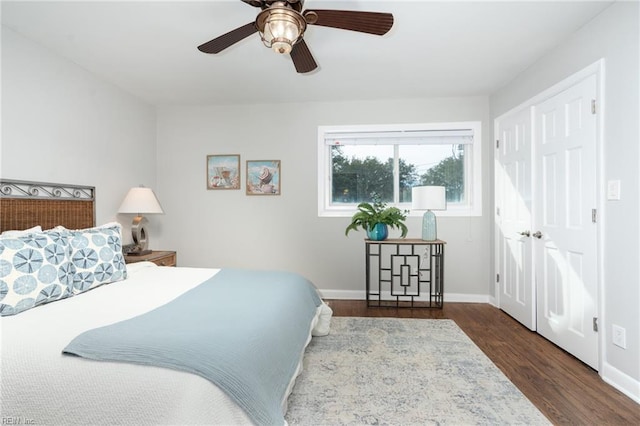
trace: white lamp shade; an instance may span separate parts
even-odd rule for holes
[[[119,209],[119,213],[150,214],[162,214],[164,213],[152,189],[144,187],[134,187],[129,190]]]
[[[412,188],[412,210],[446,210],[446,188],[443,186],[420,186]]]

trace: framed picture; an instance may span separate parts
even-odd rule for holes
[[[240,189],[240,155],[207,155],[206,169],[207,189],[215,190],[222,189]]]
[[[281,191],[281,164],[280,160],[248,160],[246,163],[246,195],[280,195]]]

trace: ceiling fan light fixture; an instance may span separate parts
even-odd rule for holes
[[[306,29],[306,22],[304,17],[298,12],[286,6],[286,3],[278,2],[261,12],[256,19],[256,24],[261,38],[265,46],[273,49],[276,53],[285,54],[290,53],[294,44],[301,39]]]

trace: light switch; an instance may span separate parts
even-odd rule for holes
[[[620,200],[621,194],[621,184],[620,180],[609,180],[607,186],[607,199],[610,200]]]

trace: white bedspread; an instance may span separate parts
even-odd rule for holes
[[[63,355],[61,351],[73,338],[84,331],[133,317],[166,303],[217,273],[218,269],[157,267],[147,262],[128,266],[129,276],[127,280],[106,285],[81,295],[32,309],[12,317],[3,317],[0,321],[0,344],[1,348],[0,371],[0,417],[13,419],[13,424],[155,424],[251,424],[249,417],[212,383],[197,375],[162,368],[121,363],[99,362]],[[316,328],[327,328],[327,324],[318,324]]]

